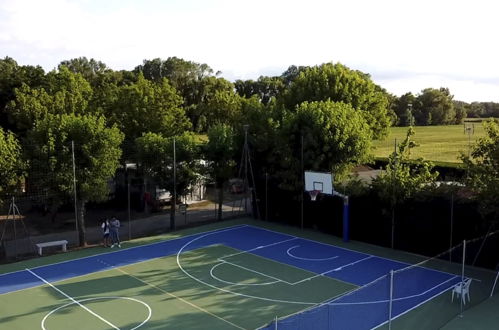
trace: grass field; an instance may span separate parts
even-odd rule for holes
[[[485,135],[483,127],[480,122],[467,124],[467,127],[471,127],[470,134],[465,131],[464,125],[432,126],[419,126],[415,127],[415,134],[413,138],[420,146],[414,148],[411,157],[415,159],[421,157],[436,162],[461,163],[459,157],[461,153],[467,154],[469,150],[469,146],[477,139]],[[400,143],[405,138],[408,127],[394,127],[390,129],[390,134],[384,141],[374,141],[375,148],[374,153],[375,157],[388,157],[394,150],[395,142]]]

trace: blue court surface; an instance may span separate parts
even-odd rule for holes
[[[411,267],[407,264],[314,241],[250,225],[239,225],[231,227],[141,246],[119,250],[83,258],[0,275],[0,294],[21,290],[101,271],[167,256],[176,256],[178,266],[186,276],[204,285],[247,298],[271,300],[267,298],[230,291],[226,288],[220,288],[190,273],[187,267],[182,265],[182,255],[189,251],[212,246],[225,246],[238,251],[218,259],[219,263],[241,268],[269,278],[269,283],[279,282],[294,285],[320,277],[328,277],[354,285],[356,288],[321,303],[303,302],[303,311],[278,321],[278,329],[295,329],[301,327],[319,329],[371,329],[387,323],[390,313],[392,318],[402,315],[431,299],[449,290],[461,280],[459,276],[423,267]],[[237,264],[233,259],[242,254],[255,256],[281,264],[307,271],[311,276],[300,278],[281,278],[272,273],[266,274],[264,269],[251,269],[248,265]],[[298,302],[291,300],[274,300],[284,304]],[[390,285],[390,271],[395,271],[393,275],[393,286]],[[393,302],[390,312],[390,294]],[[271,324],[267,329],[274,329],[275,325]]]

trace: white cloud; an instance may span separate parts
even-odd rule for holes
[[[92,57],[102,61],[115,69],[131,69],[146,59],[174,56],[208,64],[234,78],[256,78],[261,74],[274,74],[279,67],[283,71],[290,65],[314,65],[332,61],[339,61],[354,69],[382,76],[386,73],[411,73],[411,75],[376,80],[385,88],[396,94],[400,90],[417,92],[421,89],[435,84],[449,87],[458,99],[470,101],[476,98],[499,101],[499,86],[491,82],[499,76],[499,67],[495,64],[499,51],[495,41],[497,4],[489,0],[462,1],[441,0],[437,1],[357,0],[346,1],[318,0],[299,1],[267,0],[240,1],[236,0],[185,0],[181,1],[139,0],[104,1],[94,0],[1,0],[0,5],[0,57],[11,56],[22,64],[39,64],[48,69],[54,68],[60,61],[81,56]]]

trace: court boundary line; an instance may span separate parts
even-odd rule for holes
[[[341,299],[354,293],[364,287],[360,287],[355,289],[340,296],[334,297],[315,306],[311,306],[301,311],[283,316],[277,319],[282,321],[287,319],[296,315],[302,314],[317,308],[328,305],[331,306],[351,306],[360,304],[364,304],[385,303],[390,301],[388,300],[384,300],[367,302],[345,303],[331,303],[336,300]],[[397,318],[424,304],[434,298],[447,292],[451,288],[447,288],[443,290],[438,292],[434,295],[412,307],[408,309],[396,316],[392,318],[392,320]],[[418,294],[423,295],[436,288],[456,278],[460,278],[457,275],[431,288],[420,294]],[[406,299],[411,299],[419,295],[417,295],[409,296],[393,299],[399,301]],[[373,330],[389,322],[389,319],[369,329]],[[374,280],[367,284],[368,285],[381,279],[387,275],[385,275]],[[266,323],[256,329],[260,329],[268,325],[270,323]]]
[[[176,256],[177,264],[180,270],[187,276],[195,281],[213,289],[216,291],[224,292],[232,295],[249,298],[252,298],[260,300],[273,302],[280,303],[285,303],[303,305],[317,305],[321,302],[305,302],[291,301],[279,299],[275,299],[263,297],[254,296],[232,291],[222,288],[216,286],[208,283],[192,275],[183,268],[180,261],[180,256],[185,248],[187,246],[193,242],[197,240],[201,239],[207,236],[215,234],[216,233],[206,233],[206,234],[199,236],[188,242],[181,247]],[[295,267],[291,265],[287,265],[287,266]],[[304,271],[303,268],[299,270]],[[353,285],[350,282],[349,285]],[[286,236],[291,236],[290,234]]]
[[[446,289],[448,290],[444,290],[432,296],[416,305],[410,308],[399,314],[394,317],[392,317],[392,321],[419,307],[424,304],[433,299],[447,292],[450,288]],[[372,330],[376,329],[388,323],[391,320],[387,320],[384,322],[379,324],[372,328],[370,329]]]
[[[218,319],[231,325],[239,329],[246,330],[246,329],[228,320],[209,311],[204,308],[193,303],[162,288],[154,284],[148,282],[134,275],[127,272],[119,267],[115,266],[112,269],[116,270],[142,283],[168,295],[178,300],[179,300],[188,305]]]
[[[56,262],[29,268],[34,270],[48,266],[57,265],[67,263],[74,261],[82,260],[103,255],[108,255],[121,252],[121,251],[125,251],[133,249],[161,244],[166,242],[178,240],[201,234],[214,232],[219,231],[223,231],[227,229],[232,229],[243,228],[251,225],[245,224],[241,225],[237,225],[216,229],[200,233],[192,234],[180,237],[158,241],[160,242],[149,243],[141,245],[119,249],[113,251],[98,253],[94,255],[86,256],[78,258]],[[3,273],[0,273],[0,279],[3,275],[7,275],[25,271],[27,269],[20,269],[20,270]],[[70,253],[74,251],[69,251]]]
[[[216,280],[217,280],[223,283],[231,285],[250,286],[262,286],[274,284],[280,282],[280,280],[277,280],[272,282],[256,283],[237,283],[226,281],[213,274],[215,269],[220,266],[224,264],[226,264],[226,262],[220,262],[212,267],[210,270],[210,276]],[[265,276],[267,275],[263,274],[261,274]]]
[[[406,262],[401,261],[387,258],[368,253],[362,252],[331,244],[306,238],[289,234],[286,235],[312,242],[348,251],[366,255],[366,256],[370,256],[381,259],[406,265],[413,266],[437,272],[454,276],[459,274],[454,274],[426,267],[418,266],[415,266],[419,264],[419,263],[431,260],[433,258],[422,260],[415,264],[411,264]],[[247,224],[248,227],[258,228],[267,231],[275,233],[280,233],[276,231],[262,227]],[[404,268],[399,268],[402,269]]]
[[[99,315],[91,310],[91,309],[85,306],[71,296],[70,296],[37,274],[28,268],[24,269],[40,280],[64,296],[78,305],[91,314],[99,319],[113,328],[117,330],[120,330],[120,328],[116,326]]]
[[[249,268],[230,262],[226,261],[222,259],[216,259],[219,261],[226,264],[252,272],[275,280],[278,282],[282,282],[289,285],[293,285],[293,283],[289,282],[286,281],[273,276],[262,273],[253,269]]]
[[[291,241],[300,238],[298,237],[293,237],[292,239],[288,239],[272,243],[247,250],[240,250],[240,252],[217,258],[223,261],[223,259],[231,256],[244,254],[249,252],[255,256],[265,260],[296,269],[305,272],[312,274],[312,276],[307,277],[296,282],[289,282],[282,280],[280,281],[288,284],[292,286],[295,283],[300,283],[305,281],[308,279],[319,277],[320,274],[314,272],[306,269],[301,268],[297,266],[266,257],[251,253],[250,251],[253,251],[266,248],[272,246]],[[339,279],[330,277],[330,279],[349,285],[357,287],[362,287],[355,284]],[[222,244],[217,244],[231,249],[238,250],[238,249]],[[364,259],[360,259],[355,262],[361,262]],[[292,236],[287,234],[281,234],[287,236]],[[325,273],[331,272],[330,270]],[[254,227],[257,229],[260,227]]]
[[[287,255],[293,258],[300,260],[308,261],[312,261],[316,262],[321,261],[332,260],[337,258],[340,256],[334,256],[323,258],[318,258],[314,259],[312,258],[308,258],[296,256],[290,253],[291,250],[296,248],[301,247],[301,245],[297,245],[292,247],[291,247],[286,251]]]
[[[149,320],[152,315],[152,310],[148,304],[141,300],[134,298],[130,297],[116,296],[103,296],[105,297],[97,296],[99,297],[94,297],[90,298],[80,299],[79,302],[83,302],[95,300],[114,299],[118,299],[129,300],[137,302],[143,305],[147,308],[148,312],[148,317],[137,326],[129,330],[134,330],[140,327],[149,321]],[[54,309],[45,315],[45,316],[42,320],[41,324],[43,330],[47,330],[46,329],[44,325],[49,316],[55,313],[59,310],[69,306],[75,304],[74,302],[69,302]]]

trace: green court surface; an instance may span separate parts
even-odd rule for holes
[[[1,329],[44,329],[48,330],[83,329],[254,329],[269,323],[276,317],[282,317],[299,312],[356,289],[355,285],[261,257],[222,245],[209,245],[186,251],[179,257],[175,254],[42,285],[32,288],[0,294]],[[169,235],[125,243],[124,248],[170,239],[242,223],[248,223],[338,246],[410,262],[417,262],[420,257],[353,242],[344,244],[340,239],[319,233],[248,220],[237,220],[188,230]],[[0,273],[38,266],[110,251],[103,248],[93,248],[83,251],[71,252],[8,265],[0,265]],[[448,305],[450,296],[443,295],[436,298],[434,305],[425,305],[397,320],[398,329],[420,329],[418,319],[428,317],[428,311]]]

